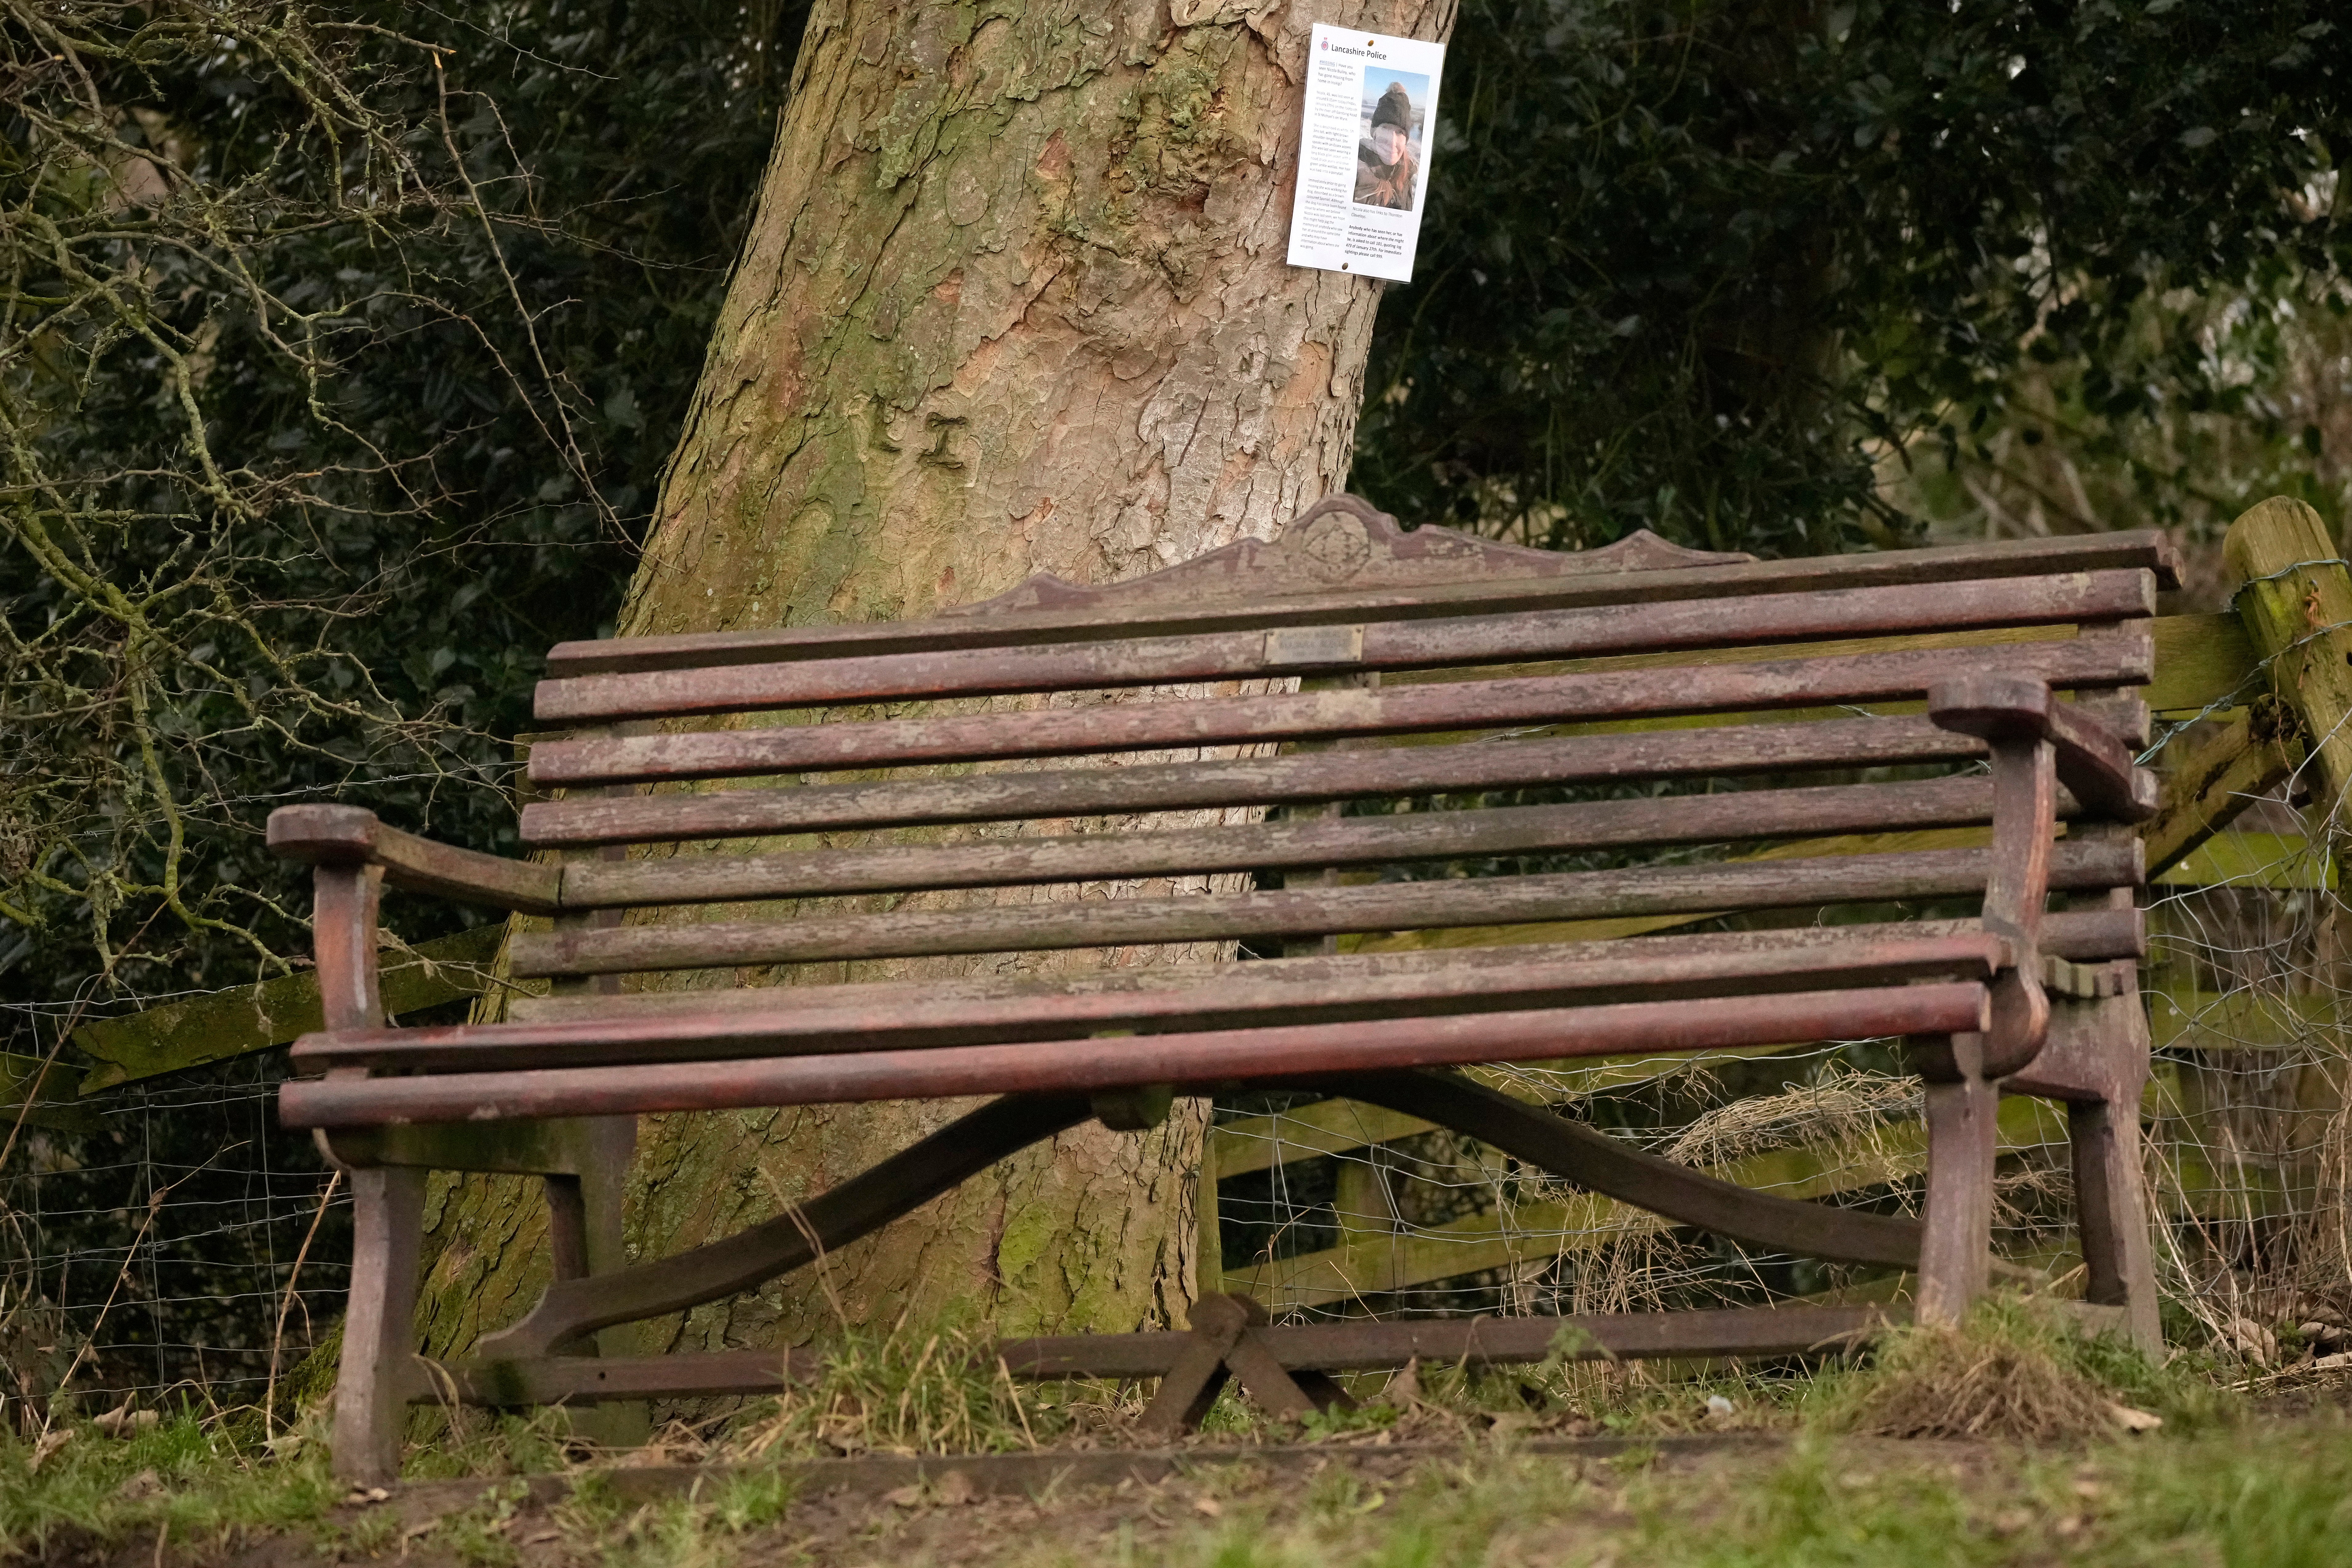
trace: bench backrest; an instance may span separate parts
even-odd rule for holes
[[[1919,710],[1932,682],[1970,668],[2038,677],[2134,731],[2147,721],[2127,691],[2151,677],[2154,595],[2175,567],[2153,531],[1773,563],[1682,551],[1645,534],[1581,555],[1525,550],[1428,527],[1408,533],[1365,503],[1342,496],[1317,505],[1272,542],[1247,541],[1137,581],[1095,588],[1040,576],[999,599],[922,621],[562,644],[537,696],[540,721],[574,732],[532,749],[525,843],[565,853],[557,929],[514,939],[514,972],[567,983],[634,972],[749,969],[880,958],[1244,942],[1260,951],[1438,931],[1448,946],[1524,940],[1528,923],[1638,917],[1654,926],[1740,913],[1946,901],[1981,895],[1990,795],[1980,742],[1935,728]],[[2053,888],[2095,893],[2137,881],[2136,840],[2072,833],[2053,851]],[[2119,942],[2056,926],[2049,946],[2075,959],[2121,956]],[[1878,835],[1758,859],[1759,843]],[[612,911],[705,905],[698,916],[628,920]]]

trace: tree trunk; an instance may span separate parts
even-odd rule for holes
[[[774,155],[620,629],[636,635],[915,616],[1001,593],[1039,570],[1086,583],[1130,577],[1279,524],[1341,483],[1349,463],[1378,284],[1284,263],[1310,18],[1284,5],[1034,4],[976,21],[974,8],[848,1],[813,16]],[[1182,1320],[1195,1242],[1192,1185],[1206,1111],[1197,1106],[1146,1135],[1087,1127],[1029,1152],[799,1278],[649,1331],[646,1346],[803,1342],[833,1328],[962,1308],[1012,1332],[1120,1329]],[[892,1152],[964,1107],[886,1105],[645,1119],[628,1224],[634,1254],[655,1257],[760,1220]],[[545,1267],[517,1262],[542,1222],[505,1183],[438,1188],[431,1214],[446,1244],[427,1300],[435,1345],[461,1344],[525,1305]],[[1325,19],[1426,38],[1450,28],[1454,0],[1372,0]]]

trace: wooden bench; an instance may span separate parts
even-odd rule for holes
[[[570,734],[530,752],[526,863],[430,844],[353,807],[289,806],[271,817],[272,847],[316,867],[317,961],[329,1027],[298,1041],[281,1111],[352,1173],[358,1234],[333,1441],[341,1475],[394,1475],[405,1405],[443,1397],[501,1405],[772,1392],[807,1368],[803,1351],[600,1357],[596,1332],[750,1289],[887,1224],[1026,1145],[1088,1119],[1139,1129],[1179,1096],[1269,1087],[1345,1096],[1442,1123],[1581,1187],[1763,1247],[1916,1272],[1916,1312],[1948,1323],[1987,1285],[1998,1092],[2068,1101],[2087,1299],[2145,1341],[2157,1331],[2136,1147],[2147,1037],[2137,997],[2139,846],[2126,826],[2154,805],[2143,746],[2155,594],[2175,568],[2152,531],[1772,563],[1683,551],[1644,534],[1582,555],[1528,551],[1395,521],[1347,496],[1318,503],[1283,532],[1107,588],[1037,577],[999,599],[922,621],[562,644],[536,710]],[[1636,1149],[1456,1070],[1471,1064],[1895,1037],[1924,1080],[1931,1163],[1921,1220],[1748,1192]],[[639,1113],[968,1095],[994,1099],[796,1212],[677,1256],[628,1264],[620,1245],[619,1189]],[[1227,1376],[1282,1412],[1344,1398],[1330,1373],[1406,1362],[1538,1358],[1563,1341],[1555,1318],[1267,1326],[1254,1302],[1209,1296],[1182,1331],[1009,1341],[1000,1348],[1017,1375],[1159,1377],[1148,1423],[1171,1434],[1197,1420]],[[426,1368],[413,1338],[423,1173],[438,1167],[546,1177],[554,1279],[532,1310],[460,1363]],[[552,919],[509,940],[513,978],[552,983],[488,1025],[387,1029],[375,992],[382,883]],[[1589,1354],[1759,1355],[1801,1352],[1872,1331],[1892,1310],[1824,1307],[1577,1319]],[[839,961],[1112,948],[1118,965],[902,982],[816,984]],[[789,987],[729,989],[728,971],[826,964]],[[1645,935],[1567,942],[1545,925],[1602,917]],[[1173,963],[1170,945],[1246,943],[1269,955]]]

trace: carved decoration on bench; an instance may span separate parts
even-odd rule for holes
[[[1269,598],[1346,589],[1418,588],[1446,583],[1546,578],[1741,564],[1756,559],[1745,553],[1684,549],[1642,529],[1601,549],[1580,552],[1539,550],[1486,540],[1433,524],[1405,531],[1396,518],[1351,495],[1341,494],[1318,501],[1268,542],[1247,537],[1189,561],[1139,577],[1100,586],[1076,584],[1051,574],[1038,573],[1002,595],[942,612],[945,616],[1157,605],[1226,597]]]

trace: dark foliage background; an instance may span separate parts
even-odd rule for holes
[[[1889,468],[1981,461],[2015,405],[2022,372],[2058,370],[2072,407],[2114,438],[2096,456],[2120,462],[2138,424],[2176,413],[2273,414],[2188,300],[2152,312],[2163,295],[2330,299],[2344,245],[2331,159],[2346,114],[2345,35],[2337,8],[2310,0],[2223,7],[2153,3],[1729,5],[1712,0],[1469,0],[1449,52],[1419,279],[1384,300],[1356,471],[1358,483],[1402,515],[1506,530],[1539,544],[1596,545],[1640,525],[1706,546],[1793,554],[1912,540],[1940,500],[1900,494]],[[2180,521],[2194,476],[2159,459],[2126,491],[2141,514],[2105,524]],[[2275,420],[2258,436],[2305,439]]]

